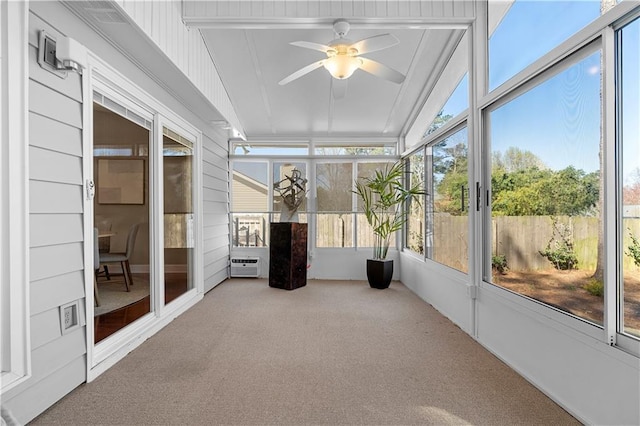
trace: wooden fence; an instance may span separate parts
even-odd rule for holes
[[[553,219],[549,216],[497,216],[492,219],[492,255],[505,255],[509,269],[517,270],[543,270],[552,267],[551,263],[539,253],[546,248],[553,235]],[[433,234],[427,237],[427,250],[433,260],[462,271],[467,271],[468,247],[468,217],[442,214],[435,214],[433,218]],[[570,230],[578,263],[578,268],[584,270],[594,270],[596,266],[599,220],[594,217],[578,217],[558,216],[554,218]],[[353,233],[354,214],[316,214],[317,225],[316,242],[317,247],[354,247]],[[372,247],[374,243],[373,234],[363,215],[358,213],[355,219],[357,223],[357,239],[359,247]],[[629,237],[630,233],[640,238],[640,218],[625,218],[623,222],[623,252],[627,251],[631,241]],[[624,268],[630,270],[638,270],[631,257],[622,254]],[[411,229],[424,229],[417,223],[413,223]],[[261,235],[265,235],[256,229],[251,229],[251,235],[257,232]],[[397,234],[392,237],[391,246],[395,246],[395,237],[401,234]],[[244,245],[242,235],[239,244]],[[264,245],[263,241],[255,245]]]

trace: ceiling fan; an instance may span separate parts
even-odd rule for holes
[[[333,28],[338,38],[331,41],[327,45],[305,41],[298,41],[289,43],[296,46],[323,52],[327,57],[304,67],[291,74],[279,82],[280,85],[285,85],[323,66],[336,80],[344,80],[349,78],[357,68],[400,85],[406,77],[401,73],[376,61],[358,55],[381,50],[394,46],[399,43],[398,39],[390,34],[382,34],[374,36],[355,42],[345,38],[351,25],[345,20],[338,20],[333,23]],[[344,93],[344,86],[342,86],[342,96]]]

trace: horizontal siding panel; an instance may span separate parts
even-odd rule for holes
[[[30,145],[36,146],[50,150],[80,157],[82,156],[82,130],[51,119],[41,115],[29,113],[29,133]]]
[[[30,247],[38,247],[48,245],[60,244],[76,242],[83,242],[83,216],[80,214],[30,214]]]
[[[203,186],[207,188],[215,189],[228,188],[228,181],[226,177],[223,179],[216,178],[209,175],[203,175]]]
[[[31,282],[30,293],[30,305],[32,314],[38,314],[45,311],[85,297],[84,276],[84,271],[80,270],[61,275]]]
[[[213,151],[206,148],[202,150],[202,157],[204,161],[213,164],[219,164],[226,169],[227,160],[228,160],[226,152],[223,152],[222,155],[218,155]]]
[[[29,50],[29,75],[31,79],[37,82],[58,92],[78,102],[82,102],[81,77],[78,73],[72,72],[68,72],[66,77],[62,78],[41,67],[37,61],[38,52],[36,47],[30,45]]]
[[[206,278],[214,275],[219,272],[224,271],[226,272],[228,268],[228,263],[226,258],[224,258],[205,266],[203,276]]]
[[[203,151],[207,151],[211,153],[215,156],[227,160],[229,152],[228,148],[228,144],[225,140],[222,144],[217,142],[213,139],[206,136],[202,139],[204,140],[203,145]]]
[[[207,176],[215,178],[222,182],[220,185],[226,187],[226,183],[228,179],[229,174],[227,168],[223,169],[215,166],[208,170],[205,176]]]
[[[216,274],[210,277],[205,279],[204,284],[204,290],[206,293],[221,283],[228,279],[228,270],[223,270],[225,271],[220,271]]]
[[[29,110],[37,113],[78,128],[82,128],[82,105],[78,102],[48,88],[30,79],[29,86]]]
[[[208,214],[203,214],[203,227],[218,225],[216,224],[224,224],[228,226],[229,222],[229,218],[228,214],[217,214],[212,213]]]
[[[21,424],[26,424],[38,415],[43,412],[78,386],[86,381],[86,355],[73,360],[60,369],[47,376],[42,380],[36,383],[31,383],[31,386],[25,390],[25,387],[19,386],[11,391],[24,390],[24,391],[17,395],[12,392],[3,395],[3,406],[15,413],[19,412],[21,417],[17,419]]]
[[[72,184],[78,185],[82,184],[82,158],[52,151],[36,147],[29,147],[30,179]]]
[[[218,190],[209,188],[203,188],[203,199],[207,201],[220,202],[228,203],[229,199],[229,196],[227,191]]]
[[[229,240],[228,236],[219,236],[214,238],[203,240],[203,249],[205,253],[209,252],[221,247],[229,247]]]
[[[33,281],[56,276],[83,269],[83,243],[72,243],[50,246],[30,248],[30,276]]]
[[[61,369],[72,359],[81,358],[86,352],[86,340],[84,327],[80,327],[64,335],[60,338],[40,347],[32,352],[32,372],[34,379],[38,380],[45,377],[48,373]]]
[[[220,247],[204,254],[203,261],[204,265],[208,265],[217,261],[223,259],[227,260],[229,258],[230,254],[229,250],[227,245],[227,247]]]
[[[203,212],[208,213],[228,214],[228,205],[227,203],[207,201],[205,200],[203,203]]]
[[[31,339],[32,351],[33,351],[40,347],[61,337],[62,335],[60,323],[60,315],[58,306],[38,314],[30,316],[31,326]]]
[[[208,239],[229,234],[229,228],[227,224],[216,224],[218,225],[208,226],[203,228],[203,239]]]
[[[82,213],[83,209],[82,186],[40,181],[30,181],[30,213]]]
[[[223,170],[228,177],[228,165],[227,160],[222,160],[222,158],[219,164],[214,164],[207,162],[203,162],[202,167],[202,173],[205,175],[212,175],[216,174],[219,170]]]

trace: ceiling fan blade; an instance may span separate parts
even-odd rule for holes
[[[287,84],[292,81],[301,77],[310,72],[315,70],[323,65],[325,60],[321,60],[306,66],[296,71],[287,77],[282,80],[277,84],[282,85]]]
[[[395,83],[400,84],[404,82],[405,76],[401,73],[376,61],[361,57],[358,58],[363,62],[359,69],[367,72]]]
[[[344,98],[346,94],[347,86],[348,79],[339,79],[331,78],[332,84],[332,95],[334,100],[339,100]]]
[[[352,44],[350,47],[355,48],[358,52],[358,54],[363,54],[371,52],[377,51],[391,47],[399,43],[399,40],[394,36],[390,34],[381,34],[361,40]]]
[[[325,45],[317,43],[305,41],[297,41],[289,43],[292,45],[309,49],[320,51],[326,53],[331,50],[336,50],[331,47],[326,45]]]

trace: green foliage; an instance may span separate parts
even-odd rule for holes
[[[468,213],[468,151],[466,143],[459,143],[449,147],[449,138],[441,143],[437,144],[432,147],[433,162],[434,186],[436,193],[434,196],[434,208],[436,212],[447,213],[454,215],[462,215]],[[463,209],[463,197],[465,201]]]
[[[563,270],[577,269],[578,260],[574,250],[572,233],[570,227],[559,222],[556,217],[551,217],[553,224],[553,234],[545,249],[538,252],[544,257],[548,259],[553,264],[556,269]]]
[[[596,279],[591,279],[584,287],[585,290],[591,294],[598,297],[603,297],[604,293],[604,286],[603,282]]]
[[[629,236],[631,240],[631,244],[628,246],[628,250],[624,253],[629,256],[633,259],[635,265],[640,267],[640,244],[637,238],[632,234],[629,228]]]
[[[507,268],[507,260],[505,255],[496,255],[492,256],[492,267],[502,274],[504,274]]]
[[[382,170],[376,170],[373,176],[356,180],[356,193],[362,201],[362,205],[365,216],[375,235],[377,240],[374,259],[385,259],[391,234],[403,227],[407,220],[406,214],[403,210],[403,204],[413,201],[419,204],[420,200],[417,196],[426,194],[422,189],[422,182],[413,183],[405,188],[404,175],[404,164],[401,160],[387,166]]]
[[[492,211],[494,215],[518,216],[537,215],[565,215],[572,216],[590,214],[598,201],[598,172],[588,173],[570,166],[562,170],[556,171],[545,169],[540,169],[536,167],[510,172],[494,168],[492,175]]]

